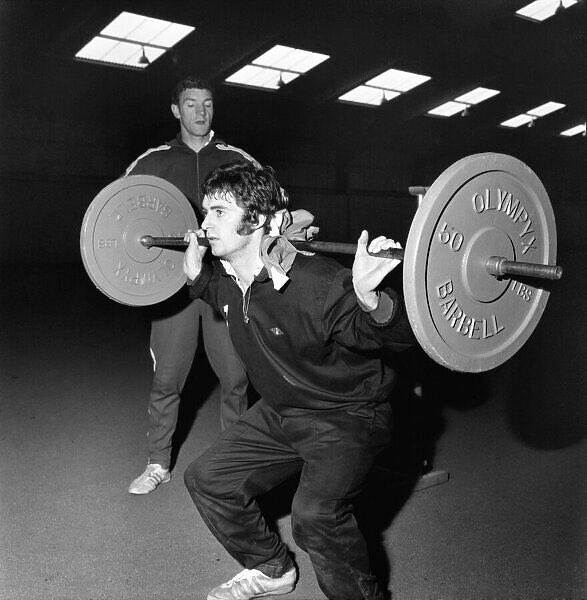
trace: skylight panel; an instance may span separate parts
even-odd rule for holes
[[[134,18],[128,22],[127,31],[121,29],[121,35],[116,37],[121,37],[133,41],[147,43],[168,27],[171,23],[156,19],[142,18],[138,15],[129,15]]]
[[[140,55],[140,50],[135,45],[124,42],[114,42],[112,46],[108,50],[100,59],[108,62],[119,63],[124,63],[131,60],[135,54],[137,62]]]
[[[133,13],[123,12],[100,32],[101,34],[118,38],[124,38],[128,37],[128,34],[138,27],[144,18]]]
[[[83,58],[88,58],[95,56],[101,60],[118,42],[107,38],[95,37],[75,55],[76,57]]]
[[[560,135],[562,136],[569,137],[581,134],[585,136],[586,130],[586,124],[584,123],[561,132]]]
[[[429,76],[421,75],[394,69],[390,69],[366,82],[365,85],[387,89],[402,92],[408,91],[431,79]]]
[[[452,116],[458,113],[461,113],[468,108],[468,105],[463,103],[453,101],[449,101],[435,108],[428,111],[428,114],[439,116],[448,117]]]
[[[478,104],[500,93],[499,90],[490,89],[482,87],[478,87],[473,90],[462,95],[456,98],[455,97],[455,101],[465,103],[471,105]]]
[[[356,103],[368,105],[379,105],[398,96],[431,79],[429,76],[412,73],[394,69],[390,69],[363,83],[338,97],[338,101]]]
[[[276,90],[297,78],[299,74],[291,72],[284,72],[271,68],[263,67],[255,65],[247,65],[224,80],[229,83],[252,87]]]
[[[535,120],[565,107],[565,104],[551,101],[527,111],[524,113],[501,123],[502,126],[511,127],[518,127],[525,124],[532,126]]]
[[[500,91],[481,87],[479,87],[459,96],[453,100],[447,102],[428,111],[426,113],[437,116],[448,117],[460,113],[467,116],[469,107],[480,103],[500,93]]]
[[[363,85],[353,89],[339,97],[339,100],[352,103],[365,104],[377,106],[400,95],[401,93]]]
[[[537,22],[541,22],[553,16],[560,7],[567,8],[577,3],[577,0],[536,0],[516,11],[516,15]]]
[[[501,123],[502,126],[512,128],[516,128],[523,125],[528,124],[534,121],[534,117],[526,114],[522,114],[507,120]]]
[[[277,45],[255,59],[250,64],[246,65],[225,79],[225,82],[240,85],[273,90],[277,90],[328,59],[328,55],[308,51],[281,45]]]
[[[258,58],[252,61],[253,63],[268,66],[278,66],[283,59],[291,52],[292,48],[279,45],[277,45],[272,48],[258,57]]]
[[[194,28],[190,26],[173,23],[171,23],[168,27],[162,30],[154,36],[150,43],[167,48],[171,48],[182,39],[194,30]]]
[[[538,117],[541,117],[563,108],[565,104],[554,102],[548,102],[533,109],[527,111],[527,114]]]
[[[76,59],[135,69],[144,69],[195,29],[191,26],[179,24],[132,13],[122,12],[96,36],[75,55]]]
[[[286,70],[294,71],[300,74],[308,71],[329,58],[328,54],[326,55],[280,45],[277,45],[251,62],[255,64]]]
[[[142,55],[142,47],[128,42],[114,40],[107,38],[96,37],[80,50],[76,55],[77,58],[108,64],[115,66],[128,65],[139,65],[139,61]],[[164,50],[153,48],[149,52],[149,59],[151,62],[164,53]],[[149,66],[145,63],[142,67]]]

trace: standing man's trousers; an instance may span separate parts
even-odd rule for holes
[[[150,347],[154,365],[154,373],[148,409],[149,418],[148,441],[149,463],[157,463],[169,469],[173,435],[175,431],[179,411],[180,395],[192,366],[198,343],[200,327],[208,360],[220,383],[220,410],[221,428],[226,429],[247,409],[247,393],[248,381],[246,373],[230,339],[226,321],[208,305],[199,299],[187,302],[183,301],[171,311],[164,307],[151,324]]]

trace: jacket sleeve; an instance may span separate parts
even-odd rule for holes
[[[149,175],[153,173],[149,170],[144,168],[143,162],[135,162],[128,166],[126,170],[119,177],[124,177],[132,175]]]
[[[133,175],[153,175],[163,177],[163,169],[161,161],[161,156],[171,150],[173,148],[168,144],[163,144],[159,146],[151,148],[140,155],[129,165],[121,176],[122,177]]]
[[[387,305],[387,299],[391,300],[393,306],[389,318],[383,322],[379,322],[369,313],[360,308],[353,288],[351,271],[347,269],[341,269],[335,276],[330,286],[325,299],[322,316],[324,331],[325,341],[333,340],[350,349],[357,351],[372,351],[385,348],[395,351],[403,351],[413,346],[416,342],[412,329],[408,321],[403,300],[399,293],[390,288],[384,288],[381,293],[387,296],[384,300]]]
[[[157,170],[152,163],[152,161],[148,160],[148,156],[142,155],[131,163],[121,175],[121,177],[125,177],[131,175],[156,175]]]

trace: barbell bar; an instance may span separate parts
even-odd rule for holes
[[[404,249],[386,250],[389,256],[403,261],[403,290],[408,318],[420,345],[438,363],[457,372],[480,372],[495,368],[513,356],[532,334],[544,311],[551,289],[546,280],[561,279],[563,269],[556,264],[556,226],[549,198],[537,175],[523,162],[505,154],[485,153],[463,158],[446,169],[425,191],[412,222]],[[111,299],[132,306],[148,306],[165,300],[180,290],[187,281],[182,267],[185,231],[200,229],[190,201],[175,186],[157,176],[137,175],[116,180],[99,192],[86,211],[80,235],[80,247],[84,266],[97,288]],[[299,249],[334,254],[355,254],[356,244],[332,242],[289,240]]]
[[[490,256],[485,263],[485,267],[488,273],[496,277],[503,277],[512,276],[540,278],[550,280],[560,280],[563,272],[562,266],[537,264],[518,261],[511,261],[504,257]],[[353,243],[310,241],[290,240],[293,246],[300,250],[312,252],[349,255],[354,255],[358,245]],[[188,244],[183,237],[155,237],[148,235],[140,237],[140,243],[147,248],[156,247],[187,247]],[[393,259],[403,261],[405,253],[403,249],[389,249],[370,254],[377,257]],[[209,243],[206,237],[199,236],[197,239],[200,246],[209,247]]]

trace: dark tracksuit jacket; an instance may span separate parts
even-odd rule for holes
[[[325,256],[306,256],[298,253],[289,274],[290,280],[281,291],[275,290],[265,268],[256,278],[244,298],[239,287],[216,260],[212,266],[206,265],[189,290],[192,298],[199,297],[219,310],[226,319],[234,346],[241,357],[254,387],[265,400],[277,409],[281,406],[320,408],[343,407],[348,404],[386,402],[395,380],[395,372],[381,360],[379,351],[382,347],[402,351],[414,343],[413,333],[406,317],[402,301],[393,290],[385,290],[394,301],[394,311],[389,323],[379,324],[358,306],[352,283],[351,271]],[[243,310],[247,311],[248,323],[244,319]]]

